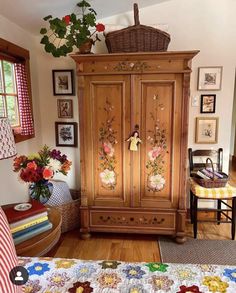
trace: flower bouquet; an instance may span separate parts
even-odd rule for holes
[[[13,172],[19,172],[19,178],[25,182],[30,183],[29,190],[32,199],[38,200],[43,203],[46,203],[50,197],[52,193],[53,185],[49,180],[53,178],[56,173],[61,173],[67,175],[68,172],[72,163],[68,160],[66,155],[61,155],[60,151],[55,149],[51,150],[46,144],[38,153],[27,156],[23,155],[19,156],[14,159],[13,168],[14,166]]]

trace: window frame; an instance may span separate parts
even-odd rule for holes
[[[30,56],[29,51],[19,46],[12,43],[1,38],[0,39],[0,54],[2,58],[4,60],[16,63],[20,61],[20,62],[24,62],[26,71],[27,77],[28,92],[30,100],[31,111],[33,122],[34,122],[33,112],[32,93],[31,87],[30,68]],[[22,135],[13,131],[15,140],[16,143],[28,140],[35,137],[35,134],[29,135]],[[18,115],[21,115],[20,111]]]

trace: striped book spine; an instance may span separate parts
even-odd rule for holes
[[[37,219],[43,217],[47,216],[48,214],[48,212],[46,211],[41,213],[40,213],[29,217],[18,221],[10,224],[9,225],[11,229],[22,225]]]
[[[15,244],[16,245],[21,243],[42,233],[51,229],[52,227],[52,223],[49,222],[48,224],[44,226],[33,230],[23,235],[17,237],[13,239],[13,240]]]
[[[11,232],[14,233],[25,229],[35,225],[43,222],[48,220],[48,216],[43,216],[45,217],[42,217],[27,223],[16,227],[11,229]]]
[[[25,234],[33,230],[44,226],[48,224],[50,222],[47,220],[43,222],[27,228],[23,230],[16,232],[12,234],[13,238],[15,238]]]

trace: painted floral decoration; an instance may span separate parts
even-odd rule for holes
[[[224,273],[223,275],[227,277],[232,281],[236,282],[236,268],[234,269],[230,270],[232,269],[226,269],[225,268]]]
[[[116,136],[116,132],[113,127],[113,125],[115,118],[112,113],[114,110],[114,106],[106,98],[106,103],[104,107],[105,117],[105,122],[103,122],[99,130],[99,141],[101,144],[99,153],[100,165],[100,179],[104,188],[112,190],[115,189],[116,183],[116,179],[117,175],[115,171],[116,160],[115,155],[115,148],[114,148],[117,143]]]
[[[46,144],[38,153],[26,156],[22,155],[14,159],[13,168],[14,166],[13,172],[19,172],[19,178],[23,181],[30,184],[29,188],[31,196],[33,199],[42,201],[44,203],[48,200],[51,195],[52,189],[52,184],[48,181],[53,178],[56,173],[61,173],[66,176],[68,172],[72,163],[67,158],[65,154],[62,155],[60,151],[55,149],[51,150]]]
[[[93,292],[93,288],[90,286],[90,282],[86,281],[87,282],[77,282],[73,284],[73,287],[68,289],[68,292],[71,293],[89,293]]]
[[[153,129],[148,130],[149,134],[147,138],[148,144],[150,145],[150,149],[148,152],[148,159],[146,165],[147,172],[148,176],[148,180],[147,184],[149,191],[157,192],[163,190],[165,186],[166,181],[163,175],[164,171],[164,166],[165,162],[164,157],[166,153],[167,147],[167,140],[166,136],[167,132],[164,123],[161,123],[159,119],[159,111],[164,111],[164,105],[160,103],[158,95],[154,95],[153,99],[155,100],[155,105],[154,112],[150,112],[150,118],[153,122]]]
[[[215,266],[206,264],[202,264],[200,265],[200,264],[196,266],[200,268],[202,272],[210,272],[214,273],[215,271]]]
[[[112,288],[116,289],[118,284],[121,282],[121,278],[115,273],[102,273],[97,279],[102,289],[103,288]]]
[[[24,286],[24,291],[22,292],[27,293],[34,293],[39,292],[42,288],[43,287],[39,285],[40,281],[38,280],[28,280],[26,284]]]
[[[193,285],[189,287],[187,287],[183,285],[184,286],[180,286],[180,291],[176,292],[179,293],[204,293],[201,291],[199,291],[199,287],[194,285]]]
[[[151,272],[159,271],[162,272],[166,272],[168,267],[168,265],[167,264],[153,262],[151,263],[146,264],[146,265],[149,269]]]
[[[226,293],[227,291],[228,283],[222,281],[220,277],[216,276],[205,276],[203,280],[203,285],[207,286],[209,290],[209,291],[214,292]]]
[[[34,265],[27,268],[27,269],[29,273],[29,275],[39,275],[39,276],[44,274],[45,272],[50,270],[49,268],[49,264],[45,263],[35,263]]]
[[[152,276],[151,280],[149,280],[149,282],[152,286],[155,291],[162,290],[165,292],[169,292],[167,291],[171,290],[171,287],[174,283],[174,281],[168,278],[170,277],[167,276]]]
[[[111,261],[107,260],[109,261],[104,261],[101,263],[98,264],[101,265],[102,269],[115,269],[122,263],[115,261]]]
[[[129,265],[122,271],[127,275],[125,276],[129,279],[141,279],[145,273],[146,272],[142,270],[140,266],[135,266]]]
[[[83,277],[87,278],[91,276],[96,270],[97,269],[95,269],[93,264],[85,263],[81,263],[83,264],[79,264],[75,269],[75,274],[77,278]]]
[[[73,260],[61,259],[63,260],[58,260],[55,262],[56,266],[56,268],[61,268],[68,269],[72,267],[76,262]]]

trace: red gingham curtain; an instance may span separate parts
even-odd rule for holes
[[[30,135],[34,134],[34,129],[33,120],[29,95],[28,90],[27,78],[25,64],[19,63],[15,63],[15,67],[17,84],[19,107],[21,126],[21,135]]]

